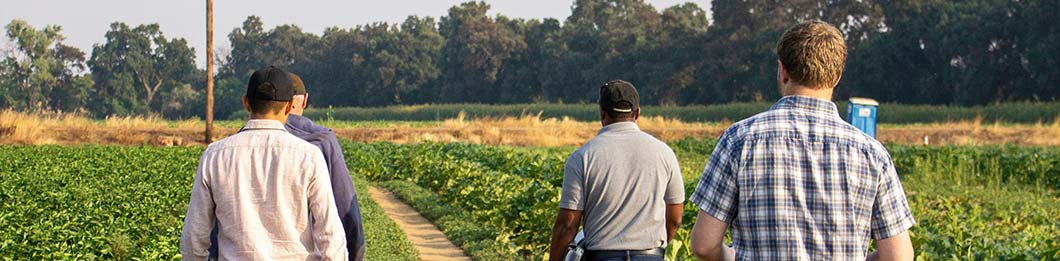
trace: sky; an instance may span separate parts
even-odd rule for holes
[[[142,24],[159,23],[163,33],[169,38],[185,38],[195,50],[198,67],[205,67],[205,0],[31,0],[27,1],[6,1],[0,9],[0,23],[6,25],[14,19],[22,19],[39,29],[47,25],[58,25],[62,27],[62,33],[66,38],[62,43],[82,49],[89,58],[93,44],[102,44],[111,23],[121,21],[133,27]],[[216,50],[228,50],[227,34],[241,25],[248,16],[255,15],[261,17],[266,30],[282,24],[295,24],[307,32],[321,34],[325,28],[336,26],[346,28],[377,22],[399,23],[410,15],[438,17],[446,15],[449,8],[465,1],[457,0],[308,0],[291,1],[269,0],[214,0],[214,38]],[[488,14],[530,19],[552,17],[563,21],[570,14],[573,0],[486,0],[492,7]],[[659,10],[690,0],[645,0]],[[4,35],[1,40],[3,50],[11,50],[14,46]],[[693,0],[702,8],[709,11],[710,0]]]

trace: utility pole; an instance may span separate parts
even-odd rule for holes
[[[206,61],[207,65],[206,72],[206,118],[205,143],[209,144],[213,141],[213,137],[214,99],[213,95],[214,83],[214,65],[213,52],[214,48],[213,39],[213,0],[206,0],[206,7],[207,19],[206,23],[207,34]]]

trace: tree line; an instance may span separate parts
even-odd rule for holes
[[[696,3],[686,3],[659,10],[641,0],[575,0],[568,18],[525,19],[486,15],[491,6],[483,2],[466,2],[450,8],[441,18],[410,16],[400,24],[375,23],[347,28],[332,27],[319,34],[305,32],[296,25],[280,25],[267,30],[259,17],[251,16],[227,35],[232,46],[219,55],[216,92],[217,115],[221,118],[242,109],[239,101],[250,73],[271,64],[299,74],[307,85],[312,106],[375,106],[434,103],[571,103],[595,101],[598,86],[610,79],[627,79],[639,88],[643,104],[664,105],[709,104],[777,99],[775,44],[784,30],[800,21],[817,18],[834,24],[845,33],[849,51],[846,70],[836,92],[837,100],[859,95],[885,102],[924,104],[978,105],[1014,101],[1055,101],[1060,95],[1060,15],[1060,0],[912,0],[900,1],[878,0],[713,0],[711,20]],[[84,111],[97,116],[153,113],[175,118],[203,116],[204,72],[193,63],[196,52],[182,38],[167,39],[156,24],[131,26],[118,22],[112,24],[104,43],[94,45],[91,57],[76,48],[63,45],[60,26],[36,29],[17,19],[4,27],[15,48],[6,51],[0,64],[0,107],[24,110]]]

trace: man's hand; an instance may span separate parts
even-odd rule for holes
[[[867,260],[914,260],[914,253],[908,231],[907,231],[882,240],[876,240],[877,250],[868,256]]]
[[[725,233],[729,225],[702,211],[700,211],[693,229],[691,233],[691,248],[696,257],[702,260],[735,260],[735,249],[723,245]]]
[[[582,211],[560,208],[553,228],[551,241],[550,260],[554,261],[558,260],[562,260],[566,252],[568,244],[573,241],[575,237],[581,221]]]

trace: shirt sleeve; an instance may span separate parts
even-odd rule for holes
[[[738,205],[738,191],[736,179],[737,163],[739,151],[733,144],[733,129],[730,129],[720,138],[707,163],[695,190],[690,197],[690,201],[697,205],[700,210],[726,223],[731,224],[736,216]]]
[[[321,153],[313,153],[310,162],[309,169],[311,174],[308,186],[308,200],[309,208],[312,219],[312,229],[315,242],[323,260],[348,260],[348,254],[346,246],[345,233],[340,221],[333,194],[327,165]]]
[[[205,166],[212,164],[209,160],[206,153],[204,153],[195,176],[191,192],[191,196],[185,218],[180,244],[182,259],[187,260],[207,260],[211,244],[210,239],[210,234],[213,228],[215,220],[214,211],[215,206],[210,189],[209,179],[207,179],[209,170]]]
[[[895,169],[892,161],[888,159],[884,163],[883,171],[873,206],[872,213],[871,234],[874,239],[879,240],[885,239],[903,232],[907,230],[915,224],[915,220],[911,213],[903,188]]]
[[[559,207],[572,210],[584,210],[585,201],[584,200],[584,162],[580,151],[575,151],[568,159],[564,168],[564,176]]]
[[[669,178],[664,197],[664,201],[668,204],[680,204],[684,202],[685,194],[684,184],[680,166],[676,157],[671,149],[667,159],[667,165]]]

